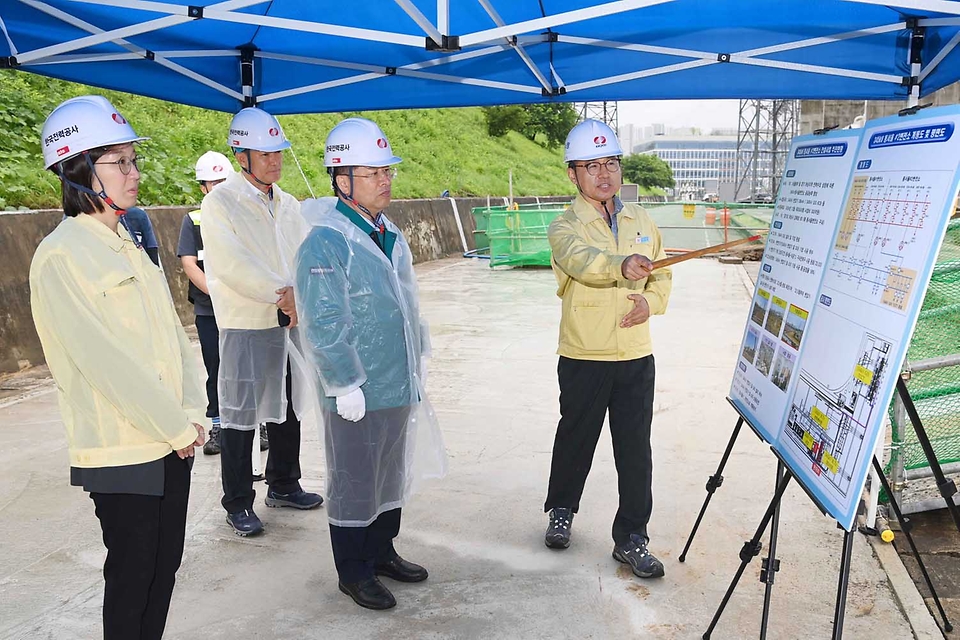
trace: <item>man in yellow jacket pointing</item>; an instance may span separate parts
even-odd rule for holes
[[[555,439],[545,512],[550,514],[544,543],[555,550],[569,547],[572,521],[579,504],[605,417],[608,413],[619,482],[619,508],[613,524],[614,559],[629,565],[635,575],[644,579],[664,576],[663,564],[648,551],[647,525],[652,511],[652,460],[650,439],[654,397],[655,369],[648,317],[665,312],[672,285],[670,269],[652,270],[651,260],[665,257],[659,231],[642,206],[622,202],[616,195],[622,184],[620,160],[622,153],[615,132],[602,122],[588,119],[573,128],[566,139],[565,158],[570,179],[580,191],[572,205],[550,225],[549,235],[562,310],[558,355],[561,417]]]

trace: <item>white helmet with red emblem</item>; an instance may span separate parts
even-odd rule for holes
[[[235,150],[253,150],[270,153],[283,150],[291,147],[290,143],[286,138],[278,121],[274,116],[258,108],[250,107],[243,109],[234,116],[231,122],[227,144]]]
[[[360,118],[349,118],[342,121],[331,130],[325,142],[324,164],[328,169],[340,166],[359,166],[382,167],[401,163],[401,159],[393,154],[389,141],[378,125],[368,119]]]
[[[619,156],[623,155],[617,136],[613,129],[603,122],[593,119],[587,119],[572,128],[567,137],[565,145],[564,162],[593,160],[599,158]]]
[[[75,97],[60,104],[47,118],[42,129],[41,139],[44,164],[46,169],[89,150],[140,141],[149,139],[137,135],[132,127],[106,98],[96,95]]]

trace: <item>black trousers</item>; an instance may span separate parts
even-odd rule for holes
[[[210,418],[219,417],[219,409],[217,385],[220,359],[219,354],[219,333],[215,316],[203,316],[197,315],[195,319],[195,323],[201,348],[202,357],[207,374],[206,391],[208,402],[206,416]]]
[[[190,483],[190,469],[188,462],[171,453],[164,460],[164,496],[109,493],[91,493],[101,526],[103,541],[108,551],[103,570],[105,585],[103,611],[104,640],[158,640],[162,637],[178,568],[182,558]]]
[[[393,545],[393,539],[399,534],[401,515],[401,509],[397,508],[380,514],[374,522],[365,527],[344,527],[329,525],[334,558],[340,582],[344,584],[355,583],[374,575],[374,568],[377,563],[389,560],[397,555]]]
[[[618,362],[579,360],[560,357],[558,365],[561,416],[555,439],[547,499],[544,506],[545,512],[557,507],[565,507],[577,512],[605,417],[608,412],[615,462],[618,473],[619,507],[612,528],[613,539],[618,545],[628,541],[631,534],[636,533],[648,539],[647,526],[652,510],[652,472],[651,429],[655,381],[655,358],[651,355],[640,359]]]
[[[286,383],[287,405],[286,420],[282,423],[266,423],[267,432],[270,445],[264,478],[272,491],[285,494],[300,490],[301,469],[299,460],[300,454],[301,425],[294,411],[292,397],[292,377],[288,366]],[[224,494],[221,503],[228,514],[252,509],[256,493],[253,488],[252,463],[251,459],[254,442],[258,435],[258,429],[246,431],[234,429],[222,429],[220,433],[221,452],[220,456],[222,485]]]

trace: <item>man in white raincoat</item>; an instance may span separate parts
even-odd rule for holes
[[[265,473],[268,488],[265,501],[268,506],[313,509],[324,502],[320,495],[303,491],[299,483],[300,425],[291,396],[293,383],[289,370],[288,333],[298,324],[288,257],[293,249],[283,246],[283,239],[301,240],[306,230],[297,200],[276,186],[282,172],[282,151],[290,147],[275,117],[257,108],[244,108],[231,121],[228,143],[243,171],[232,174],[204,198],[201,206],[206,269],[209,290],[220,329],[220,361],[218,386],[221,420],[221,473],[227,522],[242,536],[262,534],[263,525],[253,510],[252,446],[259,424],[266,423],[270,447]]]
[[[417,286],[409,247],[399,229],[381,213],[391,201],[391,186],[399,158],[394,156],[385,135],[373,121],[353,117],[338,124],[327,137],[324,160],[338,197],[305,201],[303,216],[312,227],[296,257],[296,291],[303,350],[319,376],[321,389],[320,412],[323,418],[328,482],[326,491],[332,546],[341,590],[362,607],[387,610],[397,603],[378,575],[406,583],[426,580],[427,570],[400,557],[392,544],[400,529],[401,510],[419,478],[442,476],[447,464],[435,416],[430,409],[423,391],[424,361],[430,346],[425,325],[420,318]]]

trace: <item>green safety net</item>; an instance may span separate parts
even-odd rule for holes
[[[913,363],[939,357],[960,354],[960,219],[954,219],[949,224],[907,353],[907,363]],[[960,366],[947,366],[929,370],[913,372],[906,385],[941,465],[960,461]],[[898,420],[891,403],[889,414],[891,419],[893,455],[886,465],[889,472],[898,454],[902,459],[903,469],[914,469],[929,466],[908,416]]]
[[[507,265],[512,266],[549,266],[551,262],[551,252],[548,239],[548,229],[551,222],[566,209],[565,203],[519,205],[512,208],[504,206],[494,207],[479,207],[472,210],[476,223],[475,241],[478,250],[488,249],[491,267]]]

